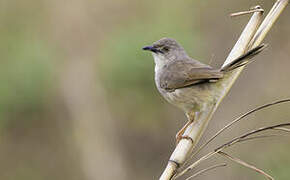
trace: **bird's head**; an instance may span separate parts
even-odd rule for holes
[[[143,50],[151,51],[152,53],[156,64],[163,64],[170,61],[178,59],[182,59],[184,56],[188,56],[187,55],[184,49],[178,44],[176,40],[169,38],[162,38],[154,43],[150,46],[147,46],[143,47]]]

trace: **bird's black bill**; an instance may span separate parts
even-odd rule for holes
[[[150,51],[155,48],[151,47],[153,46],[146,46],[141,49],[146,50],[150,50]]]
[[[144,50],[151,51],[155,53],[159,53],[157,52],[162,53],[161,51],[157,49],[152,46],[146,46],[142,48]]]

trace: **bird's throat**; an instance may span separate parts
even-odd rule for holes
[[[155,66],[155,72],[158,72],[164,65],[168,63],[169,59],[168,61],[164,56],[153,53],[152,54],[154,58]]]

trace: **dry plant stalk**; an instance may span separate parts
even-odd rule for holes
[[[285,124],[281,124],[270,126],[259,128],[245,133],[240,136],[236,137],[224,144],[215,149],[214,151],[210,152],[199,159],[192,164],[181,172],[176,176],[173,177],[176,178],[180,177],[187,172],[191,170],[201,163],[202,162],[212,157],[217,154],[219,154],[223,155],[221,152],[229,147],[230,147],[238,143],[239,143],[255,139],[265,138],[270,137],[277,136],[279,135],[263,135],[251,137],[253,135],[255,135],[259,133],[271,130],[277,130],[281,131],[290,132],[289,129],[285,128],[285,126],[290,126],[290,123],[283,123]],[[232,160],[247,167],[251,169],[258,170],[260,171],[258,172],[268,177],[270,176],[260,169],[251,165],[252,166],[247,166],[246,164],[248,163],[239,163],[243,160],[238,161],[238,162],[233,159],[230,160]]]
[[[243,114],[229,123],[220,130],[215,134],[208,140],[203,144],[193,153],[191,157],[194,157],[196,155],[211,142],[219,135],[223,132],[231,127],[235,124],[239,122],[243,119],[249,115],[266,108],[268,107],[272,107],[272,106],[284,103],[290,102],[290,99],[282,99],[284,100],[280,100],[276,101],[266,104],[257,107]],[[287,129],[285,128],[283,128],[284,131],[287,131]],[[281,127],[280,130],[282,130],[283,129]],[[276,129],[278,129],[277,127]]]
[[[198,172],[191,176],[186,179],[187,180],[189,180],[195,178],[197,176],[202,174],[206,172],[220,167],[224,167],[228,165],[226,163],[222,163],[220,164],[216,164],[218,165],[211,166]]]
[[[175,179],[174,177],[179,167],[181,167],[190,155],[197,144],[199,140],[207,126],[213,114],[222,100],[230,89],[233,84],[243,69],[243,67],[234,71],[228,75],[218,82],[211,85],[215,88],[212,92],[212,101],[208,101],[199,117],[185,130],[184,136],[188,136],[192,138],[193,142],[186,139],[182,139],[176,147],[169,160],[167,165],[160,178],[160,180],[166,180]],[[239,39],[228,56],[223,66],[227,65],[231,62],[236,58],[243,54],[248,50],[256,47],[261,44],[266,35],[289,2],[289,0],[277,0],[263,22],[262,21],[262,11],[255,12],[249,21],[242,33]]]
[[[266,178],[270,180],[274,180],[274,178],[270,176],[270,175],[266,173],[262,170],[257,168],[256,167],[245,162],[240,159],[239,159],[235,157],[233,157],[226,153],[222,151],[220,151],[219,154],[231,160],[248,168],[252,169],[257,172],[261,174],[266,177]]]
[[[264,11],[260,6],[256,6],[252,8],[250,8],[250,10],[239,12],[235,13],[231,13],[230,16],[231,17],[235,17],[248,14],[251,14],[255,12],[264,12]]]
[[[280,100],[265,104],[261,106],[259,106],[243,114],[229,123],[220,130],[202,145],[192,154],[190,158],[187,159],[187,161],[192,159],[196,155],[211,142],[219,135],[226,130],[230,128],[235,124],[239,122],[245,118],[246,117],[256,112],[272,106],[277,105],[284,103],[289,103],[290,99],[282,99],[284,100]],[[181,176],[195,167],[200,163],[205,160],[215,155],[218,150],[218,148],[216,148],[215,152],[208,153],[208,154],[199,159],[195,162],[186,168],[182,171],[176,174],[174,177],[177,178]],[[234,141],[236,142],[240,142],[263,138],[280,136],[281,138],[281,135],[259,135],[261,136],[249,137],[239,138],[238,141]],[[279,125],[279,127],[274,127],[272,130],[277,130],[286,132],[290,132],[290,129],[284,127],[280,127],[282,125]],[[256,131],[253,133],[257,133],[261,131]],[[186,162],[183,164],[186,165]]]

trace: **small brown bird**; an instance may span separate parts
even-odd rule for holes
[[[211,84],[224,77],[225,74],[237,68],[245,65],[249,63],[249,59],[259,53],[264,49],[265,45],[261,45],[249,51],[222,68],[216,69],[209,66],[189,57],[183,48],[174,39],[166,38],[162,38],[156,42],[151,46],[144,47],[143,50],[151,51],[155,62],[155,82],[159,91],[168,102],[178,107],[184,111],[188,119],[188,121],[182,129],[177,133],[176,138],[178,143],[183,138],[190,138],[182,136],[187,127],[193,122],[196,116],[201,112],[206,101],[212,100],[212,88]]]

